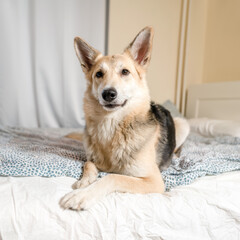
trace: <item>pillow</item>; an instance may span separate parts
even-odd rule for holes
[[[191,129],[191,131],[198,133],[204,136],[211,136],[213,137],[221,135],[228,135],[236,137],[240,137],[240,121],[223,120],[219,120],[204,118],[196,118],[192,119],[189,119],[188,121],[190,125]]]

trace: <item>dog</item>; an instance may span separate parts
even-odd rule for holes
[[[160,105],[151,102],[149,92],[145,78],[147,68],[150,62],[153,37],[153,31],[152,27],[146,27],[139,33],[121,55],[104,56],[97,50],[92,47],[79,37],[74,38],[74,44],[76,53],[87,81],[87,88],[84,97],[84,109],[86,125],[84,136],[84,142],[87,158],[81,180],[77,181],[73,186],[74,190],[60,200],[60,205],[65,209],[81,210],[88,209],[100,199],[110,193],[115,192],[142,193],[164,193],[165,189],[160,170],[166,169],[170,164],[173,153],[182,145],[189,133],[189,126],[186,120],[179,118],[173,119],[169,111]],[[97,181],[98,171],[110,173]]]

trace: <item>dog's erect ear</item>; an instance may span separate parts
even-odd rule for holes
[[[89,71],[95,62],[97,56],[101,54],[100,52],[89,45],[82,39],[79,37],[75,37],[74,41],[74,45],[77,56],[81,64],[82,68],[85,73]]]
[[[138,34],[135,38],[126,49],[125,52],[128,52],[134,60],[135,61],[141,66],[143,67],[147,67],[151,57],[152,44],[153,36],[153,29],[150,27],[146,27],[138,33]]]

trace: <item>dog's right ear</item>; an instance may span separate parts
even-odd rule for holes
[[[94,64],[97,57],[98,56],[101,54],[100,52],[89,45],[82,39],[79,37],[75,37],[74,41],[74,45],[77,56],[80,62],[82,68],[85,73],[89,72],[91,68]]]

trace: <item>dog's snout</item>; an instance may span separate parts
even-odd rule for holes
[[[105,101],[110,102],[112,102],[115,98],[116,100],[117,95],[117,91],[113,88],[108,88],[110,89],[106,89],[102,92],[102,96]]]

